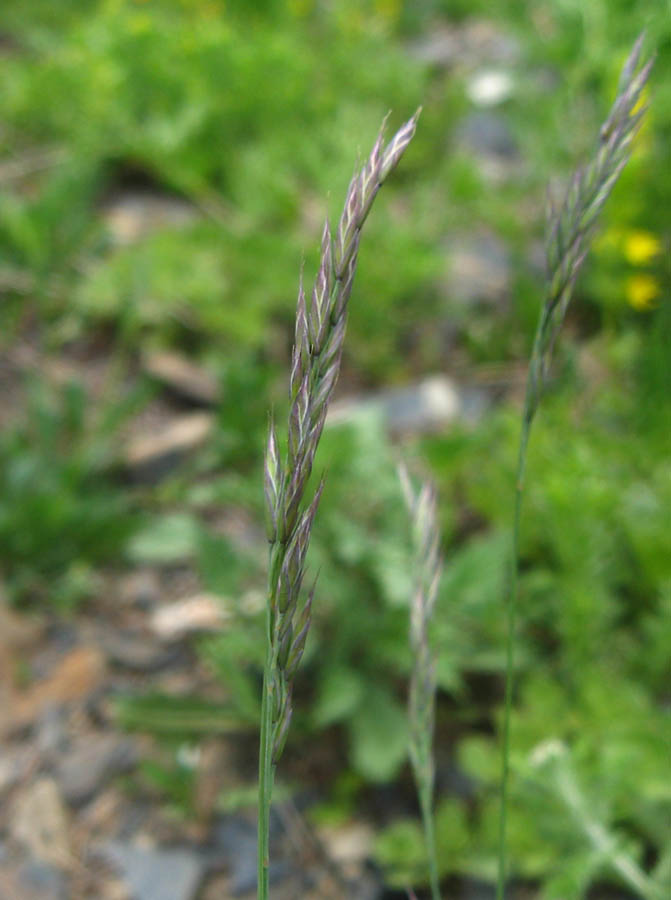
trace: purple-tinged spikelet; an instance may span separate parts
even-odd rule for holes
[[[265,487],[267,530],[271,548],[269,582],[269,657],[271,670],[266,674],[272,712],[272,758],[276,762],[286,741],[291,715],[291,683],[303,653],[310,624],[314,585],[306,600],[300,599],[311,529],[323,488],[323,480],[310,499],[304,498],[330,401],[338,378],[346,326],[347,308],[355,274],[361,230],[379,188],[401,158],[415,131],[418,112],[397,133],[385,147],[383,127],[367,160],[351,180],[337,230],[333,234],[327,220],[322,231],[320,264],[309,300],[300,278],[290,381],[290,405],[286,461],[280,458],[274,422],[270,422],[265,464]]]
[[[545,382],[555,340],[562,325],[577,277],[592,240],[599,215],[631,153],[632,143],[640,127],[646,108],[638,107],[654,61],[650,60],[639,68],[644,34],[636,42],[622,70],[617,95],[606,121],[600,131],[599,142],[592,160],[574,174],[560,204],[549,203],[546,254],[547,291],[531,360],[529,386],[525,415],[530,420],[535,414]]]

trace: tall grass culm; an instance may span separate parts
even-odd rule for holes
[[[436,491],[431,482],[425,481],[415,493],[406,468],[402,465],[398,471],[411,522],[414,554],[415,587],[410,607],[410,644],[413,661],[410,680],[408,706],[409,734],[409,755],[417,790],[427,852],[432,900],[441,900],[438,871],[433,805],[435,770],[433,751],[436,688],[435,651],[431,644],[429,629],[434,610],[443,566],[440,549]]]
[[[379,189],[398,163],[415,133],[419,111],[385,144],[384,123],[366,163],[356,171],[350,183],[337,231],[332,235],[327,218],[322,235],[320,265],[309,301],[306,297],[301,279],[298,296],[290,386],[287,451],[281,452],[274,422],[271,415],[265,458],[265,499],[269,556],[269,578],[266,611],[266,656],[264,670],[260,731],[258,825],[258,900],[267,900],[269,893],[269,824],[275,768],[283,750],[292,716],[292,682],[302,656],[310,624],[314,585],[305,597],[302,593],[305,562],[312,526],[323,487],[323,479],[310,498],[304,498],[333,390],[339,374],[349,300],[357,264],[360,233]]]
[[[630,155],[632,143],[647,109],[640,102],[654,59],[640,66],[644,33],[637,40],[622,70],[614,103],[600,133],[594,156],[588,164],[575,172],[559,205],[549,204],[546,246],[546,293],[541,310],[531,353],[522,418],[514,499],[510,578],[507,596],[506,679],[503,726],[497,891],[497,900],[505,899],[507,874],[507,812],[509,795],[510,728],[515,666],[514,645],[518,599],[518,577],[521,509],[524,490],[527,451],[533,422],[542,397],[555,340],[561,328],[580,268],[589,249],[600,213]]]

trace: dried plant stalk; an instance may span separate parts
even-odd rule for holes
[[[615,101],[601,131],[593,159],[573,175],[560,207],[549,206],[546,246],[546,292],[538,323],[529,366],[519,446],[514,506],[510,585],[507,598],[506,680],[502,752],[501,800],[499,826],[499,855],[497,900],[504,900],[507,873],[506,830],[509,782],[510,726],[514,674],[514,639],[516,623],[521,504],[523,495],[527,452],[532,423],[542,397],[554,343],[563,322],[579,271],[587,253],[596,228],[598,217],[631,153],[631,145],[647,109],[639,103],[653,64],[652,59],[639,68],[644,37],[643,33],[637,40],[622,70]]]
[[[291,398],[286,456],[281,455],[275,425],[271,417],[265,460],[265,489],[267,528],[270,550],[267,614],[267,649],[263,687],[259,771],[258,898],[268,898],[269,851],[268,846],[269,820],[274,771],[286,741],[292,714],[292,681],[303,653],[310,622],[314,586],[305,599],[300,598],[312,525],[323,487],[323,480],[309,500],[304,497],[325,420],[328,406],[339,373],[349,299],[356,270],[360,233],[379,189],[399,161],[415,133],[419,111],[384,145],[384,123],[367,161],[352,177],[336,234],[332,234],[327,220],[323,228],[320,267],[308,302],[301,279],[298,296],[295,333],[290,382]]]
[[[398,472],[411,519],[414,549],[416,582],[410,613],[410,642],[413,660],[410,682],[408,709],[409,721],[409,753],[418,795],[428,855],[430,882],[433,900],[440,900],[433,806],[435,771],[433,748],[436,685],[435,652],[431,644],[429,632],[442,570],[442,561],[439,548],[440,534],[438,525],[436,492],[431,482],[425,482],[415,494],[406,469],[402,465]]]

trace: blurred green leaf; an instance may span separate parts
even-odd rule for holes
[[[406,757],[407,749],[407,722],[404,708],[398,704],[389,692],[381,688],[371,689],[366,692],[365,702],[361,704],[350,722],[350,732],[352,760],[355,769],[368,779],[375,782],[390,780],[396,773]]]
[[[195,556],[198,550],[201,529],[197,520],[191,515],[184,513],[169,513],[162,516],[157,516],[133,536],[127,547],[128,556],[134,563],[157,564],[174,564],[182,562]]]

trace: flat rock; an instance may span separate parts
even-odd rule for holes
[[[112,632],[102,635],[101,640],[103,648],[111,662],[132,671],[141,672],[154,672],[164,668],[176,660],[176,654],[174,649],[166,647],[147,635],[135,632],[124,631],[122,632]]]
[[[257,833],[254,824],[237,815],[232,815],[224,818],[218,823],[214,831],[217,848],[214,859],[217,863],[222,854],[230,874],[230,891],[233,896],[243,895],[248,892],[255,891],[257,880]]]
[[[125,448],[123,458],[125,464],[136,476],[144,478],[157,478],[167,473],[185,457],[205,444],[212,434],[215,425],[213,415],[206,412],[195,412],[175,417],[157,427],[152,433],[139,435],[130,439]]]
[[[150,626],[153,632],[164,641],[172,641],[179,640],[190,634],[217,631],[228,617],[221,598],[205,592],[161,606],[153,611],[150,620]]]
[[[10,823],[10,832],[13,838],[27,849],[36,860],[65,869],[69,864],[71,856],[67,814],[57,783],[51,778],[43,777],[30,784],[17,798]]]
[[[55,774],[66,802],[73,806],[81,805],[91,799],[96,792],[115,776],[131,770],[137,762],[137,752],[134,742],[128,738],[120,738],[112,734],[95,734],[77,739],[68,749],[67,754],[57,766]]]
[[[230,880],[230,896],[245,897],[249,891],[256,895],[257,871],[257,831],[255,819],[237,813],[224,816],[216,823],[212,830],[214,846],[209,855],[208,864],[210,869],[217,871],[224,865]],[[277,810],[272,809],[270,819],[270,838],[271,860],[269,875],[270,883],[274,886],[273,895],[283,896],[283,887],[292,875],[301,875],[303,870],[296,870],[287,857],[286,846],[281,844],[286,835],[285,827]],[[294,890],[293,897],[306,897],[305,890]]]
[[[375,834],[371,826],[363,822],[352,822],[336,827],[322,826],[318,832],[319,838],[329,857],[337,866],[342,875],[354,884],[360,885],[362,889],[366,883],[366,862],[372,858]]]
[[[356,398],[342,400],[332,405],[327,420],[329,425],[352,422],[364,416],[374,415],[380,417],[389,431],[395,434],[414,434],[438,430],[457,420],[477,421],[488,405],[488,395],[478,388],[463,388],[446,376],[437,375],[412,386]]]
[[[106,845],[101,852],[104,857],[116,870],[133,900],[194,900],[203,878],[204,868],[202,860],[195,852],[185,848],[155,849],[145,849],[127,843],[113,842]]]
[[[104,676],[105,667],[103,655],[96,648],[81,646],[74,649],[64,656],[47,677],[12,695],[0,714],[0,734],[21,729],[43,714],[48,707],[84,700],[98,689]]]
[[[18,884],[21,891],[21,900],[55,900],[67,900],[69,894],[67,882],[63,873],[57,869],[44,863],[29,861],[20,867],[18,874]]]
[[[194,206],[182,198],[152,190],[121,190],[106,201],[102,209],[102,216],[106,226],[114,242],[120,245],[131,244],[160,229],[189,226],[198,216],[198,211]]]
[[[32,743],[44,761],[50,761],[66,750],[69,743],[68,726],[68,716],[66,707],[62,704],[55,704],[47,706],[36,720],[32,729]]]
[[[438,67],[471,66],[486,62],[491,65],[497,63],[516,63],[520,57],[520,44],[513,36],[500,30],[491,21],[471,19],[459,25],[444,25],[433,28],[431,32],[410,43],[407,48],[409,54],[419,62]]]
[[[32,769],[38,764],[40,753],[35,747],[24,744],[4,746],[0,755],[0,798],[7,791],[26,778]]]
[[[332,860],[342,865],[353,863],[361,863],[372,856],[375,835],[373,829],[364,822],[353,822],[337,827],[322,826],[318,833],[321,841]]]
[[[150,568],[141,568],[122,574],[116,585],[116,596],[123,605],[137,607],[141,609],[148,609],[155,605],[160,598],[161,592],[160,578],[155,570]]]
[[[0,859],[0,897],[4,900],[68,900],[70,895],[65,875],[57,869],[45,863],[30,860],[21,864],[3,865]]]
[[[196,404],[207,406],[214,405],[217,401],[219,394],[219,385],[216,378],[211,372],[184,356],[171,352],[153,352],[145,356],[143,360],[143,367],[146,373],[164,385],[177,395]]]
[[[517,144],[505,116],[492,110],[476,110],[467,115],[457,128],[456,133],[457,146],[466,154],[474,160],[484,178],[495,183],[501,183],[522,173],[522,163]]]
[[[505,243],[493,233],[483,233],[468,235],[458,235],[449,239],[447,251],[447,270],[445,282],[445,293],[450,302],[457,302],[469,308],[477,305],[498,306],[507,300],[510,294],[512,275],[512,266],[509,252]]]

